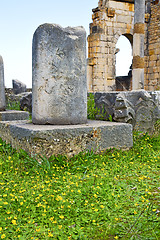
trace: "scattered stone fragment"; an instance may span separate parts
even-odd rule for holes
[[[20,109],[24,111],[29,111],[31,114],[32,110],[32,92],[28,92],[24,94],[20,100]]]
[[[12,80],[13,89],[13,93],[15,94],[19,94],[25,92],[26,92],[26,85],[18,80]]]

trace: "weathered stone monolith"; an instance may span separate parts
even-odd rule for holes
[[[145,24],[144,26],[145,18],[145,0],[137,0],[133,1],[135,2],[134,6],[135,6],[134,25],[133,45],[133,54],[132,75],[133,73],[132,82],[133,80],[132,86],[133,90],[143,89],[144,87],[144,40]]]
[[[33,39],[33,53],[32,72],[33,76],[32,83],[33,84],[32,89],[33,93],[32,100],[32,120],[34,124],[53,124],[58,125],[87,123],[87,91],[86,68],[86,34],[83,27],[70,28],[72,27],[62,28],[61,26],[54,24],[43,24],[35,31]]]
[[[4,78],[4,69],[3,60],[1,56],[0,57],[0,111],[4,111],[5,109],[5,93]]]

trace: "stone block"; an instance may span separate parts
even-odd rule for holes
[[[114,17],[115,15],[115,9],[111,8],[109,8],[108,7],[107,12],[108,17]]]
[[[155,50],[155,54],[160,55],[160,48],[158,46]]]
[[[76,124],[85,123],[87,120],[87,91],[86,68],[86,34],[83,27],[71,28],[72,27],[64,28],[55,24],[43,24],[35,31],[33,39],[33,48],[32,69],[33,73],[32,104],[32,120],[34,124]]]
[[[115,32],[119,32],[117,31],[122,30],[123,32],[123,27],[124,29],[126,24],[122,22],[122,23],[117,22],[115,28]],[[108,27],[108,22],[107,25]],[[112,28],[112,25],[111,26]]]
[[[150,61],[154,61],[158,60],[158,56],[156,55],[151,55],[149,58]]]
[[[101,80],[99,80],[99,77],[103,78],[102,77],[99,73],[98,77],[99,76],[96,80],[95,78],[94,85],[98,87],[99,90],[101,88],[101,84],[103,87],[103,83],[102,85]]]
[[[128,24],[131,24],[132,22],[132,17],[127,15],[128,16],[120,15],[118,16],[117,17],[117,22],[124,23],[124,22]]]
[[[149,56],[154,55],[155,54],[155,50],[153,49],[151,50],[149,50]]]
[[[98,65],[103,65],[101,66],[106,65],[106,59],[104,58],[100,58],[96,59],[96,61]]]
[[[155,80],[157,78],[158,79],[160,79],[159,77],[160,75],[160,73],[157,73],[157,71],[154,75]]]
[[[127,26],[126,33],[129,34],[130,34],[133,27],[131,24],[127,24]]]
[[[115,85],[115,80],[107,80],[107,86],[110,86],[108,87],[113,86]]]
[[[133,1],[127,0],[129,1],[123,1],[125,2],[121,1],[117,1],[119,2],[115,1],[111,0],[113,1],[109,1],[109,7],[114,7],[112,8],[119,9],[125,11],[134,11],[134,6]]]
[[[134,90],[138,90],[143,89],[144,85],[144,69],[136,68],[138,69],[133,69],[132,72],[132,89]]]
[[[114,1],[109,1],[108,5],[111,9],[112,8],[118,9],[121,5],[121,3]]]
[[[33,156],[35,154],[46,155],[48,158],[52,155],[67,155],[69,158],[81,152],[91,151],[98,152],[104,151],[109,148],[116,148],[127,149],[133,146],[132,128],[133,127],[129,124],[101,121],[89,121],[85,124],[77,125],[57,125],[59,126],[51,125],[35,125],[31,123],[27,123],[26,121],[21,121],[17,122],[0,122],[0,137],[8,143],[10,143],[14,148],[19,149],[23,149],[28,152]]]
[[[137,23],[144,23],[145,19],[145,0],[135,0],[134,8],[135,12],[134,21],[135,25]]]
[[[100,53],[101,51],[101,47],[92,47],[92,52],[95,53]]]
[[[137,34],[135,33],[133,37],[133,42],[134,42],[137,44],[133,44],[133,56],[137,56],[144,57],[144,43],[143,45],[144,39],[144,35],[142,34]]]

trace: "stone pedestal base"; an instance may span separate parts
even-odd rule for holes
[[[24,111],[11,110],[8,110],[4,111],[0,111],[0,121],[8,121],[23,120],[28,120],[29,118],[29,113]]]
[[[105,150],[109,148],[116,148],[127,149],[133,146],[132,135],[132,125],[123,123],[118,123],[102,121],[88,121],[87,124],[75,125],[35,125],[26,121],[17,121],[15,122],[0,122],[0,137],[15,148],[19,149],[23,149],[31,154],[35,154],[46,155],[48,158],[52,155],[65,155],[71,157],[83,151],[93,150],[95,152],[99,152]]]

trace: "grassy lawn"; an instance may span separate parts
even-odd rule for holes
[[[145,135],[136,134],[134,137],[134,147],[128,151],[109,150],[98,155],[93,153],[80,154],[69,160],[65,157],[51,157],[48,161],[45,157],[41,158],[39,157],[31,158],[24,151],[18,152],[0,140],[0,239],[18,239],[22,240],[57,239],[61,240],[72,239],[80,240],[87,239],[91,239],[95,240],[102,239],[126,239],[145,240],[160,239],[160,136],[152,137]]]

